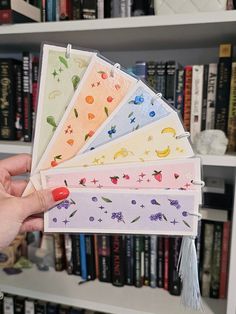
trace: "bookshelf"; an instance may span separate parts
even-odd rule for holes
[[[190,15],[180,14],[173,16],[147,16],[131,18],[121,18],[87,21],[74,21],[22,24],[5,26],[0,26],[0,46],[1,54],[11,53],[16,55],[25,50],[38,50],[42,41],[54,43],[70,43],[74,46],[101,50],[104,55],[125,66],[140,58],[148,60],[152,58],[170,58],[191,63],[215,62],[218,57],[218,47],[220,43],[229,42],[236,46],[236,10],[234,11],[201,13]],[[122,313],[126,314],[177,313],[195,313],[188,311],[184,311],[180,305],[179,298],[171,296],[166,291],[159,289],[126,287],[118,288],[96,281],[78,285],[79,277],[69,276],[63,272],[58,274],[54,270],[44,273],[31,268],[16,276],[8,276],[0,270],[0,288],[5,292],[67,304],[117,314]],[[236,312],[235,285],[236,271],[235,267],[236,261],[236,201],[234,207],[234,216],[231,243],[230,272],[228,294],[228,300],[203,299],[205,313],[233,314]],[[234,181],[235,193],[236,198],[236,155],[227,155],[223,156],[201,156],[204,171],[220,174]],[[7,154],[31,153],[31,144],[16,142],[6,142],[0,141],[0,159]]]

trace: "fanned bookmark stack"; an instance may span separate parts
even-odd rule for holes
[[[41,51],[41,68],[35,134],[34,138],[31,183],[27,190],[58,187],[64,185],[70,189],[70,196],[45,214],[45,232],[84,233],[105,233],[148,234],[178,236],[183,236],[179,265],[179,271],[183,284],[182,298],[184,305],[196,309],[201,309],[201,304],[197,273],[197,264],[194,240],[196,236],[199,217],[199,205],[201,201],[201,167],[199,158],[195,158],[189,139],[190,134],[186,132],[176,111],[163,99],[161,94],[155,92],[144,82],[129,73],[118,64],[114,64],[96,52],[74,49],[70,45],[66,47],[44,44]]]

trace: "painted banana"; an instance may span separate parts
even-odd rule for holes
[[[165,127],[167,128],[162,129],[161,134],[167,133],[171,133],[173,136],[174,138],[176,136],[176,132],[174,128],[170,127]]]
[[[129,151],[125,148],[121,148],[120,150],[115,153],[113,158],[114,160],[118,158],[119,157],[124,157],[122,158],[129,156],[127,155],[132,154],[133,156],[133,152]]]
[[[170,148],[169,145],[166,149],[162,150],[155,150],[157,157],[162,158],[166,157],[170,154],[171,150],[170,152]]]

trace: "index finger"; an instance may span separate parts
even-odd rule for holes
[[[30,154],[18,154],[20,155],[13,156],[6,159],[1,160],[0,163],[0,168],[3,168],[8,171],[11,176],[14,176],[23,174],[29,172],[31,168],[31,163],[32,159]]]

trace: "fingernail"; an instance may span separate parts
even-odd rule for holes
[[[57,188],[53,190],[52,189],[52,193],[54,201],[59,201],[64,199],[68,197],[70,193],[68,189],[65,187],[59,187],[61,188]]]

